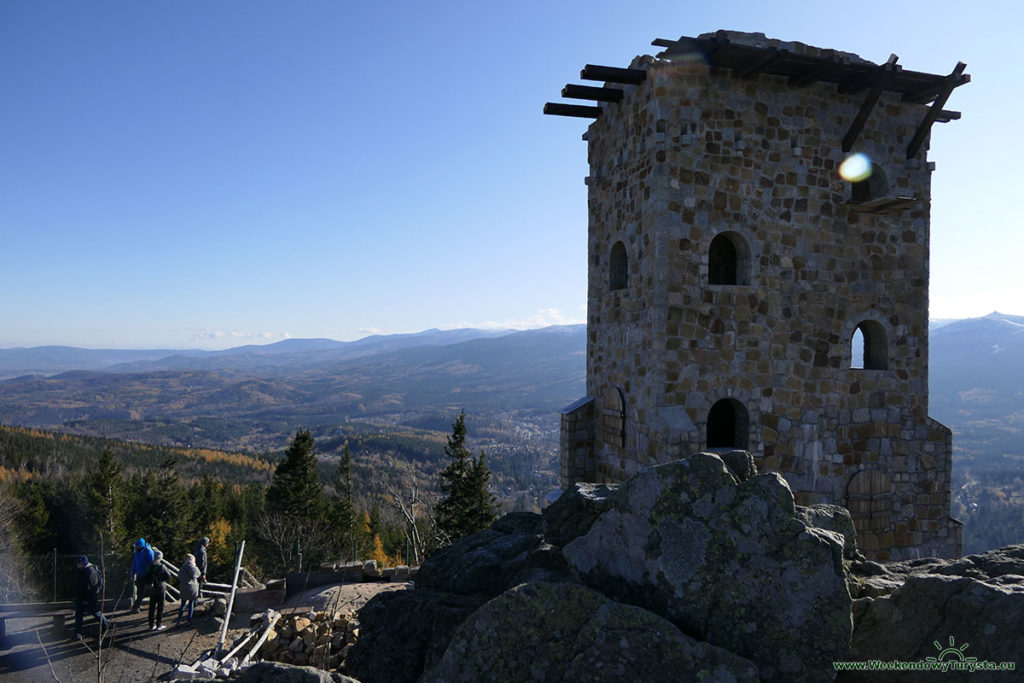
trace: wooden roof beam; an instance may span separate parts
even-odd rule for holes
[[[825,76],[847,63],[847,59],[840,57],[838,58],[833,55],[824,62],[802,74],[790,77],[787,82],[791,87],[803,87],[820,80]]]
[[[616,88],[587,86],[571,84],[567,84],[562,90],[561,94],[564,98],[591,100],[607,102],[619,102],[623,97],[625,93],[621,90]]]
[[[547,115],[554,115],[583,118],[591,118],[596,119],[600,114],[600,108],[588,106],[549,102],[544,104],[543,113]]]
[[[954,88],[970,82],[970,75],[963,74],[963,70],[967,67],[964,63],[958,62],[954,70],[941,81],[931,83],[926,86],[916,90],[906,92],[902,97],[903,101],[919,103],[925,103],[930,101],[945,89],[949,84],[953,83]]]
[[[585,80],[590,80],[612,82],[626,84],[638,84],[644,82],[647,76],[646,70],[603,66],[587,64],[581,71],[580,77]]]
[[[906,151],[907,160],[913,158],[921,147],[933,124],[943,112],[943,108],[949,96],[955,88],[969,81],[969,76],[965,79],[963,73],[966,67],[966,63],[958,62],[953,71],[946,79],[944,87],[935,98],[917,129]]]
[[[764,50],[762,56],[741,68],[732,70],[734,77],[746,80],[756,80],[760,73],[774,63],[785,57],[789,54],[787,50],[772,47]]]
[[[869,75],[859,80],[841,84],[838,89],[839,94],[855,94],[869,87],[872,87],[883,74],[896,72],[901,68],[895,63],[899,60],[897,55],[891,54],[889,58],[885,64],[879,66]]]

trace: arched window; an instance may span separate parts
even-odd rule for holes
[[[851,198],[853,202],[859,203],[888,196],[889,192],[888,182],[884,172],[878,165],[871,163],[871,173],[862,180],[852,183]]]
[[[612,246],[609,262],[609,282],[610,290],[614,290],[625,289],[628,285],[628,260],[625,246],[622,241],[618,241]]]
[[[718,400],[708,413],[707,426],[707,448],[730,448],[748,450],[749,417],[748,412],[741,402],[731,398]]]
[[[882,325],[875,321],[869,320],[860,323],[854,331],[851,341],[851,369],[884,370],[888,369],[888,344],[886,332]]]
[[[742,236],[735,232],[724,232],[717,235],[712,239],[708,252],[708,283],[712,285],[743,285],[750,284],[750,251],[746,241]]]

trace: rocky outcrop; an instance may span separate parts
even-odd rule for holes
[[[861,596],[854,604],[855,630],[848,660],[919,661],[938,658],[946,648],[963,649],[959,656],[951,652],[945,657],[968,658],[997,663],[1018,660],[1024,649],[1024,544],[952,560],[931,558],[883,565],[872,563],[852,564],[851,569],[861,588]],[[845,673],[841,678],[845,681],[870,680],[935,681],[936,673],[929,672],[866,672],[861,674]],[[988,675],[1007,680],[1005,671],[986,674],[962,672],[943,675],[942,680],[978,681]]]
[[[427,590],[380,593],[369,601],[359,612],[360,636],[346,656],[344,671],[365,683],[411,683],[417,680],[425,669],[441,658],[457,626],[486,602],[486,598]]]
[[[763,680],[820,680],[831,675],[832,663],[846,653],[852,628],[849,599],[842,562],[843,540],[839,534],[807,526],[796,518],[792,493],[783,479],[774,473],[755,476],[740,484],[718,456],[705,453],[642,471],[609,495],[610,508],[597,517],[585,535],[571,541],[562,549],[571,567],[585,584],[618,601],[643,607],[675,623],[682,631],[756,662]]]
[[[612,601],[593,590],[574,584],[531,583],[516,587],[481,607],[458,628],[443,658],[420,679],[425,682],[474,683],[478,681],[535,682],[589,681],[595,683],[619,683],[623,681],[758,681],[756,665],[727,651],[691,638],[670,623],[646,610]]]

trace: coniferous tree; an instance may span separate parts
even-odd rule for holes
[[[332,483],[334,488],[333,513],[341,537],[339,545],[343,551],[347,549],[353,539],[355,519],[354,496],[351,468],[351,456],[349,447],[346,443]]]
[[[308,520],[319,516],[323,507],[323,486],[319,479],[317,471],[314,440],[309,430],[298,430],[295,435],[281,462],[277,466],[272,483],[267,491],[267,511],[282,513],[290,517]]]
[[[86,505],[91,514],[102,548],[112,548],[126,540],[124,527],[125,505],[125,497],[122,477],[123,469],[109,448],[105,448],[94,468],[86,474],[83,483]]]
[[[441,473],[441,488],[446,497],[437,505],[436,512],[439,529],[452,541],[489,527],[497,517],[497,498],[487,489],[491,474],[484,461],[484,452],[475,459],[465,444],[466,432],[464,410],[452,426],[452,433],[449,437],[445,452],[450,459],[448,466]]]

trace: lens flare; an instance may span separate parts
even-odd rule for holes
[[[855,153],[844,160],[839,167],[839,173],[842,178],[849,182],[858,182],[863,181],[870,177],[872,170],[871,161],[864,153]]]

